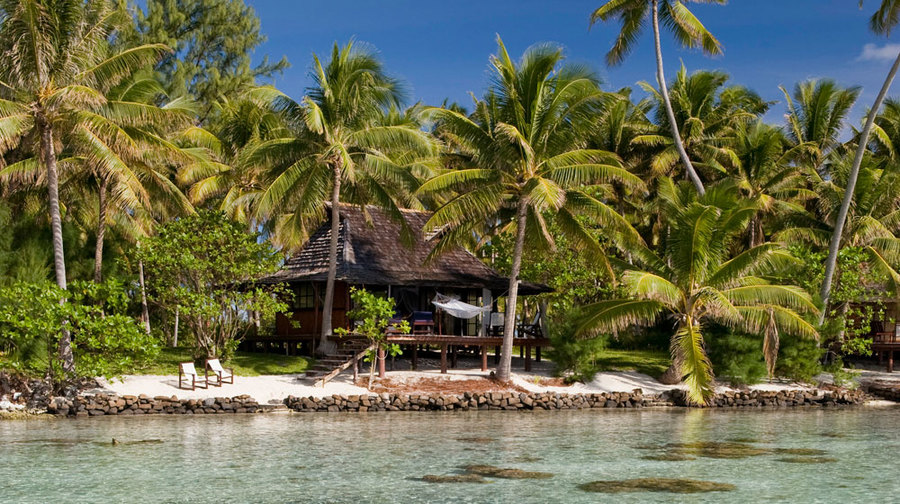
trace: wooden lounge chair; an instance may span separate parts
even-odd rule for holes
[[[234,377],[233,368],[223,368],[223,367],[218,359],[206,359],[206,368],[208,371],[212,371],[213,375],[216,379],[216,382],[210,382],[211,385],[216,386],[220,386],[224,383],[234,384]]]
[[[179,364],[179,389],[185,389],[182,383],[186,382],[191,385],[190,390],[194,390],[199,387],[199,388],[208,389],[208,380],[207,376],[200,377],[196,370],[193,362],[184,362]]]

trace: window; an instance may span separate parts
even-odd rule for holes
[[[295,306],[299,309],[315,309],[315,290],[312,283],[305,283],[298,286],[295,295]]]

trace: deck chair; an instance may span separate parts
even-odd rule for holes
[[[210,382],[211,385],[220,387],[224,383],[234,384],[234,377],[233,368],[223,368],[223,367],[218,359],[206,359],[206,369],[212,372],[214,377],[216,378],[216,382]]]
[[[492,312],[490,319],[490,329],[491,335],[495,337],[502,336],[504,330],[505,320],[504,313],[498,312]]]
[[[184,362],[179,364],[179,389],[185,389],[182,383],[186,382],[190,384],[190,390],[194,390],[198,388],[208,389],[208,380],[207,376],[200,377],[196,370],[193,362]]]
[[[434,322],[434,316],[433,312],[427,311],[414,311],[412,317],[412,328],[413,334],[430,334],[434,332],[435,323]]]
[[[542,329],[540,323],[540,311],[535,316],[531,323],[519,323],[517,327],[518,335],[520,337],[526,337],[539,338],[543,337]]]
[[[389,319],[387,328],[384,330],[388,334],[399,334],[401,333],[397,326],[403,323],[405,320],[405,318],[395,316]]]

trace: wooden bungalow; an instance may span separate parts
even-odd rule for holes
[[[450,250],[429,263],[425,260],[435,244],[422,232],[430,213],[403,209],[402,215],[414,235],[411,245],[403,243],[400,224],[375,207],[341,205],[336,278],[332,327],[349,327],[347,312],[350,308],[350,288],[355,286],[393,298],[396,303],[396,313],[399,318],[409,317],[415,312],[433,312],[435,319],[432,334],[459,337],[489,336],[492,332],[490,316],[479,316],[470,320],[458,319],[437,311],[431,303],[437,293],[458,297],[461,301],[478,306],[493,306],[492,311],[497,312],[497,298],[505,295],[508,289],[508,280],[462,247]],[[330,234],[330,218],[316,231],[298,253],[288,260],[280,271],[266,278],[263,282],[288,284],[295,294],[294,305],[290,313],[277,318],[274,340],[306,343],[316,340],[321,331],[323,300],[327,275]],[[551,291],[547,286],[523,282],[520,286],[519,295],[531,295]]]

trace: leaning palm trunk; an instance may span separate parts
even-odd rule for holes
[[[329,261],[325,296],[322,315],[322,329],[318,351],[323,354],[327,349],[329,344],[328,339],[331,335],[332,329],[333,306],[336,275],[338,238],[340,223],[339,203],[341,178],[341,167],[339,163],[334,164],[334,176],[331,200],[331,233],[329,247]]]
[[[108,182],[105,177],[101,177],[99,189],[99,207],[98,224],[95,251],[94,276],[94,282],[99,284],[102,280],[102,266],[104,241],[108,208],[107,194]]]
[[[848,180],[841,206],[836,221],[825,266],[825,274],[820,294],[822,299],[823,307],[820,313],[819,321],[820,325],[824,322],[827,310],[843,230],[853,197],[860,168],[863,160],[874,121],[883,102],[900,67],[900,55],[899,53],[877,97],[868,115],[866,123],[860,137],[854,161],[850,171]]]
[[[48,175],[48,186],[55,273],[57,285],[64,291],[67,287],[66,273],[59,204],[57,163],[53,138],[52,126],[46,122],[40,126],[41,137],[40,145]],[[59,356],[64,372],[72,376],[75,372],[75,365],[70,336],[64,320],[58,350]],[[65,303],[66,299],[61,299],[60,304]]]
[[[518,280],[524,247],[527,210],[524,200],[520,200],[517,209],[517,217],[516,240],[513,255],[508,294],[500,362],[497,372],[497,379],[504,382],[509,381],[511,372],[511,366],[518,288]]]
[[[658,0],[653,0],[653,8],[652,21],[655,44],[656,59],[657,67],[657,77],[668,120],[676,149],[685,167],[687,174],[701,195],[705,194],[705,190],[703,184],[695,170],[686,152],[678,130],[676,120],[669,96],[664,72],[661,48],[658,15]]]

